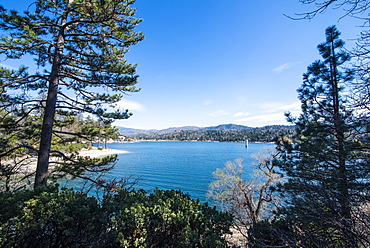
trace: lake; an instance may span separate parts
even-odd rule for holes
[[[248,148],[242,143],[206,142],[157,141],[144,141],[133,143],[114,143],[108,144],[108,148],[119,149],[125,150],[131,152],[118,155],[119,160],[114,169],[107,174],[107,177],[114,178],[124,178],[130,176],[141,178],[135,188],[141,188],[149,192],[156,188],[161,189],[174,189],[189,193],[192,198],[206,201],[206,193],[210,182],[214,180],[212,173],[218,168],[224,168],[224,163],[240,158],[244,159],[245,171],[246,176],[253,171],[251,165],[254,160],[251,155],[266,147],[270,147],[274,144],[256,143],[250,143]]]

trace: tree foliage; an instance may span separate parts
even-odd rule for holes
[[[132,134],[124,134],[131,138],[140,139],[153,140],[168,140],[191,141],[209,141],[232,142],[244,142],[247,138],[251,142],[273,142],[276,136],[285,135],[289,136],[295,131],[293,126],[277,126],[268,126],[256,128],[250,128],[238,130],[198,130],[200,131],[192,130],[183,130],[166,133],[156,132],[147,132]]]
[[[362,140],[367,139],[360,133],[364,127],[362,122],[355,118],[352,110],[347,108],[348,104],[345,97],[343,85],[351,81],[353,77],[352,71],[347,70],[343,67],[350,57],[343,48],[344,42],[339,39],[340,32],[333,26],[326,29],[326,41],[317,47],[323,60],[318,60],[309,66],[303,77],[303,85],[298,89],[299,97],[302,103],[302,113],[297,119],[288,114],[289,120],[296,125],[296,132],[292,139],[280,139],[277,144],[282,156],[277,165],[286,177],[287,181],[281,185],[280,190],[286,198],[286,205],[281,214],[291,222],[300,241],[304,241],[308,247],[359,247],[369,245],[370,238],[369,232],[363,232],[362,224],[357,217],[359,209],[365,210],[369,200],[369,180],[370,172],[368,164],[370,159],[368,149],[362,145]]]
[[[298,0],[303,4],[310,5],[314,5],[314,9],[310,11],[303,13],[297,14],[299,19],[313,19],[316,15],[325,13],[330,6],[334,9],[342,9],[344,12],[343,16],[350,16],[358,18],[362,17],[366,19],[363,15],[367,13],[370,7],[366,0]]]
[[[0,199],[3,206],[0,210],[0,247],[132,247],[225,247],[226,245],[223,235],[228,232],[231,221],[230,215],[216,211],[215,209],[191,199],[186,195],[177,191],[167,191],[157,190],[149,195],[143,191],[130,191],[123,189],[119,189],[114,193],[106,194],[102,202],[98,202],[95,198],[69,189],[59,190],[55,187],[48,187],[29,191],[27,190],[14,193],[6,192],[0,192]]]
[[[242,159],[238,159],[233,162],[228,161],[223,169],[218,169],[212,174],[216,180],[210,183],[207,195],[210,198],[224,211],[228,212],[234,216],[234,227],[246,238],[248,237],[247,230],[252,226],[271,217],[278,199],[277,195],[272,192],[269,188],[279,183],[280,177],[275,170],[273,160],[278,159],[278,154],[274,151],[267,149],[253,155],[256,160],[253,164],[254,171],[249,180],[244,180]]]
[[[52,151],[52,144],[58,131],[57,127],[68,121],[70,117],[80,113],[89,113],[107,121],[128,118],[131,114],[126,110],[113,110],[114,104],[122,98],[126,92],[136,92],[137,75],[135,75],[136,65],[128,63],[125,59],[128,48],[143,39],[142,33],[134,31],[135,26],[142,21],[135,17],[135,9],[130,6],[136,1],[108,0],[60,0],[56,1],[48,0],[37,0],[32,3],[24,13],[20,14],[16,11],[7,11],[0,5],[0,27],[3,32],[0,38],[0,52],[2,59],[35,61],[16,70],[0,67],[0,109],[2,116],[1,127],[5,134],[10,135],[28,130],[24,135],[23,139],[19,136],[14,143],[5,142],[5,153],[17,150],[31,149],[36,152],[38,156],[35,185],[46,184],[50,159],[50,155],[66,157],[58,151]],[[31,121],[34,116],[41,119],[36,123]]]
[[[117,138],[119,135],[116,128],[112,127],[110,123],[104,127],[101,122],[88,117],[86,118],[70,116],[64,118],[63,124],[55,128],[58,133],[53,135],[52,150],[60,152],[61,157],[55,157],[50,161],[49,176],[50,181],[54,182],[61,178],[81,178],[96,183],[103,173],[111,169],[117,159],[115,155],[110,156],[103,158],[90,158],[78,156],[81,149],[91,149],[91,142],[97,142],[102,139],[109,140]],[[26,188],[33,184],[34,172],[34,166],[37,160],[37,150],[31,146],[33,140],[28,140],[29,144],[29,148],[19,148],[11,150],[11,145],[0,148],[0,150],[4,153],[0,154],[1,159],[0,174],[0,191],[16,191],[22,188]],[[9,144],[15,145],[20,141],[22,133],[27,131],[27,129],[20,129],[19,132],[2,133],[0,136]],[[91,126],[100,127],[96,129],[102,135],[98,135],[91,131]],[[40,121],[39,117],[35,117],[31,119],[36,126]],[[31,132],[36,129],[31,128]]]
[[[303,4],[315,7],[310,11],[303,13],[296,14],[296,16],[290,18],[297,19],[312,19],[319,14],[323,14],[330,8],[338,11],[342,11],[340,18],[351,17],[363,21],[363,25],[359,25],[362,29],[357,38],[356,46],[351,52],[352,56],[357,59],[354,62],[354,68],[356,71],[356,77],[351,86],[353,95],[353,99],[352,103],[354,107],[362,110],[358,112],[358,117],[367,125],[369,125],[370,95],[370,63],[369,65],[370,37],[369,23],[370,19],[369,15],[370,6],[368,0],[298,0]],[[368,133],[367,129],[366,133]]]

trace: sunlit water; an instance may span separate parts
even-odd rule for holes
[[[134,143],[116,143],[108,144],[108,148],[125,150],[131,152],[118,155],[119,160],[114,169],[107,174],[106,177],[116,179],[131,177],[140,179],[136,186],[137,189],[141,188],[149,192],[156,188],[161,189],[171,189],[180,190],[189,194],[192,198],[206,201],[206,193],[210,182],[214,180],[212,173],[218,168],[223,168],[225,163],[239,158],[243,159],[245,178],[254,170],[251,165],[254,160],[251,155],[267,147],[273,146],[272,144],[254,143],[250,143],[247,149],[243,143],[199,142],[146,141]]]

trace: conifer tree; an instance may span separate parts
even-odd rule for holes
[[[75,115],[82,112],[94,115],[101,119],[121,119],[128,118],[131,114],[126,110],[113,110],[109,107],[121,99],[126,92],[135,92],[139,90],[134,86],[137,82],[136,65],[128,63],[125,59],[128,48],[143,39],[142,33],[133,30],[142,20],[135,17],[135,10],[132,6],[136,0],[35,0],[22,15],[15,11],[7,11],[0,5],[0,27],[3,32],[0,38],[0,53],[3,59],[15,59],[20,61],[24,58],[34,58],[34,65],[22,66],[17,70],[0,68],[0,97],[6,100],[0,106],[2,111],[12,113],[15,118],[13,125],[20,125],[29,115],[35,112],[42,113],[42,120],[41,133],[37,149],[38,159],[35,180],[35,186],[46,183],[48,172],[53,134],[57,132],[54,128],[56,115]],[[18,148],[27,145],[27,140],[18,141]]]
[[[361,111],[357,117],[369,125],[370,113],[370,61],[369,53],[370,45],[370,32],[368,24],[370,20],[370,5],[368,0],[298,0],[303,4],[312,7],[310,11],[304,12],[289,18],[298,20],[305,19],[311,20],[320,14],[325,14],[329,10],[335,10],[338,14],[338,20],[347,17],[352,17],[364,23],[353,28],[361,28],[357,37],[351,37],[356,39],[356,45],[351,52],[354,64],[354,68],[356,72],[355,80],[351,84],[351,91],[353,100],[352,105],[356,108],[361,109]],[[363,130],[368,134],[369,134],[369,130]]]
[[[354,116],[353,110],[347,108],[344,85],[352,80],[353,72],[344,68],[350,57],[343,47],[345,43],[339,38],[340,33],[334,25],[326,29],[326,41],[317,47],[323,60],[318,60],[309,66],[307,71],[303,76],[303,84],[298,90],[300,100],[302,104],[302,113],[297,119],[287,114],[289,121],[296,125],[296,133],[291,140],[281,138],[278,142],[278,148],[283,155],[278,164],[281,170],[286,176],[286,182],[281,185],[280,189],[287,199],[287,203],[282,213],[292,221],[299,231],[300,237],[309,247],[360,247],[365,244],[369,244],[369,233],[365,234],[362,230],[357,211],[369,201],[369,154],[360,143],[367,137],[361,137],[360,132],[363,127]]]

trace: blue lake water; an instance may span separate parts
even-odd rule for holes
[[[206,201],[206,193],[210,182],[214,180],[212,173],[218,168],[224,168],[224,163],[240,158],[244,159],[245,171],[246,176],[253,171],[251,165],[254,160],[251,155],[266,147],[270,147],[274,144],[251,143],[247,149],[243,143],[203,142],[187,142],[165,141],[144,141],[135,143],[116,143],[108,144],[108,148],[125,150],[131,152],[118,155],[119,160],[114,169],[105,176],[112,178],[125,178],[130,176],[141,178],[135,188],[141,188],[149,192],[156,188],[161,189],[174,189],[189,193],[192,198]]]

